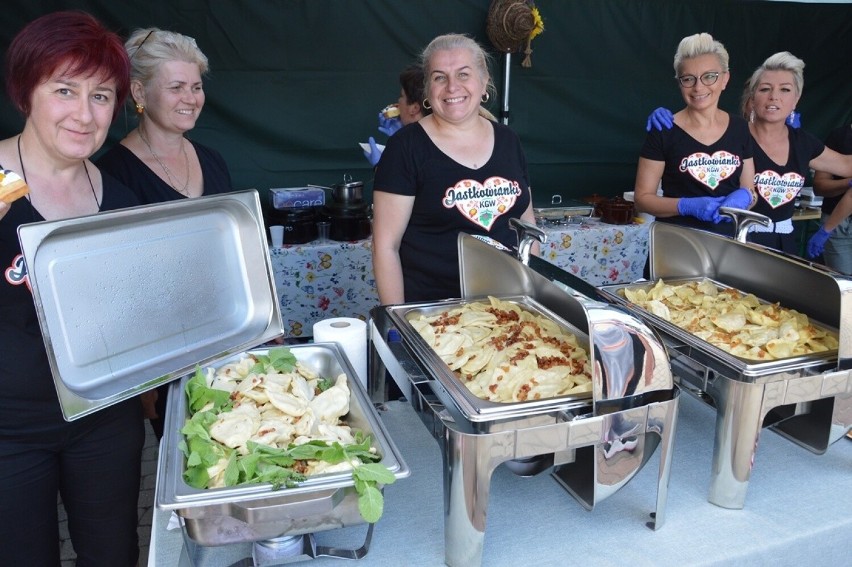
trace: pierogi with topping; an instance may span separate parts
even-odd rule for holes
[[[490,297],[488,302],[468,303],[431,316],[420,315],[410,321],[413,327],[470,391],[479,398],[494,402],[520,402],[591,392],[591,370],[587,351],[577,342],[577,337],[550,319],[529,311],[512,302]]]

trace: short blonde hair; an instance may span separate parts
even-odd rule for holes
[[[198,47],[194,39],[176,32],[167,31],[156,28],[136,29],[124,44],[131,62],[131,80],[138,80],[145,86],[153,79],[162,63],[173,61],[180,61],[196,64],[202,76],[209,71],[208,59]]]
[[[689,59],[704,55],[711,54],[717,57],[724,73],[729,71],[729,56],[727,51],[722,43],[716,40],[708,33],[699,33],[690,36],[684,37],[679,44],[674,57],[674,63],[675,77],[680,76],[680,69],[685,59]]]
[[[423,51],[420,58],[422,67],[424,71],[424,92],[428,92],[428,84],[432,70],[430,61],[436,52],[462,48],[470,51],[473,56],[475,67],[486,86],[486,92],[492,97],[496,97],[497,91],[489,72],[490,56],[474,39],[462,34],[446,34],[434,38]]]
[[[782,51],[774,54],[769,57],[755,70],[747,83],[748,87],[752,96],[764,72],[769,71],[789,71],[793,76],[794,82],[798,96],[801,96],[804,85],[804,79],[803,72],[805,65],[804,61],[787,51]]]

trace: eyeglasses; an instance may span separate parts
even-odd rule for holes
[[[719,72],[707,72],[698,77],[691,75],[683,75],[676,78],[676,79],[682,87],[691,88],[695,86],[698,79],[700,78],[701,83],[704,85],[709,86],[716,83],[721,73]]]

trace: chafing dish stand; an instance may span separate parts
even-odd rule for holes
[[[753,244],[741,242],[710,233],[657,222],[651,228],[651,278],[667,280],[704,277],[804,313],[814,320],[839,330],[839,346],[837,354],[802,356],[766,362],[751,361],[733,356],[634,306],[632,310],[645,319],[661,333],[666,344],[677,384],[716,409],[715,439],[708,501],[723,508],[743,509],[761,429],[766,426],[810,451],[820,454],[852,429],[852,279],[802,259]],[[619,286],[605,286],[600,290],[613,301],[631,308],[630,304],[616,293]]]
[[[588,334],[593,368],[593,395],[581,400],[537,400],[530,405],[506,404],[506,410],[478,413],[464,404],[464,397],[437,369],[438,365],[419,345],[399,314],[417,305],[380,306],[371,311],[368,389],[374,402],[381,401],[386,369],[390,373],[441,448],[443,467],[445,563],[451,567],[481,565],[491,476],[500,463],[522,477],[549,471],[587,510],[628,483],[661,445],[655,510],[648,525],[655,530],[663,525],[679,397],[664,348],[652,329],[620,308],[594,301],[562,283],[551,281],[506,253],[465,234],[459,239],[462,290],[466,299],[522,294],[533,297],[555,314]],[[619,367],[617,360],[625,347],[642,363]],[[557,269],[570,282],[573,277]]]

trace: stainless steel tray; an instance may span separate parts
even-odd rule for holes
[[[472,393],[411,325],[410,321],[416,317],[434,315],[441,312],[468,304],[489,301],[483,298],[446,301],[435,303],[413,303],[387,307],[387,312],[403,337],[425,365],[431,369],[456,402],[465,417],[473,422],[492,420],[496,418],[511,417],[551,411],[555,408],[591,404],[592,392],[582,394],[516,402],[494,402],[482,399]],[[566,331],[575,335],[579,344],[585,349],[590,359],[593,357],[588,334],[581,331],[539,303],[529,296],[510,296],[496,295],[499,299],[513,303],[526,310],[555,322]]]
[[[745,375],[751,376],[777,373],[837,360],[838,350],[773,360],[762,362],[736,356],[708,342],[631,302],[618,291],[629,290],[649,289],[656,285],[656,281],[643,281],[634,283],[603,286],[599,290],[613,302],[621,305],[635,313],[657,329],[678,340],[702,351],[708,356],[727,363],[736,368]],[[711,278],[702,277],[664,278],[665,282],[672,285],[680,285],[695,281],[710,280],[719,290],[733,288]],[[839,333],[837,329],[811,319],[811,324],[821,329]],[[758,297],[759,302],[766,304],[770,302]]]
[[[64,418],[73,420],[185,374],[195,366],[253,347],[281,334],[283,330],[257,191],[250,191],[144,206],[70,219],[21,225],[19,235],[41,328]]]
[[[185,458],[178,446],[183,437],[180,431],[187,417],[187,405],[184,387],[191,374],[173,384],[168,403],[163,444],[161,449],[157,476],[156,503],[159,508],[174,510],[183,517],[188,534],[199,544],[212,546],[309,533],[365,523],[358,510],[354,481],[350,472],[324,474],[310,477],[296,487],[274,490],[270,484],[251,484],[215,489],[196,489],[184,483]],[[370,434],[382,458],[381,462],[399,479],[410,475],[410,471],[386,430],[350,364],[336,343],[314,343],[288,347],[299,361],[325,377],[334,377],[344,372],[347,376],[350,393],[350,412],[344,419],[350,426]],[[215,364],[222,365],[237,359],[239,354]],[[248,352],[266,354],[267,350],[259,349]]]

